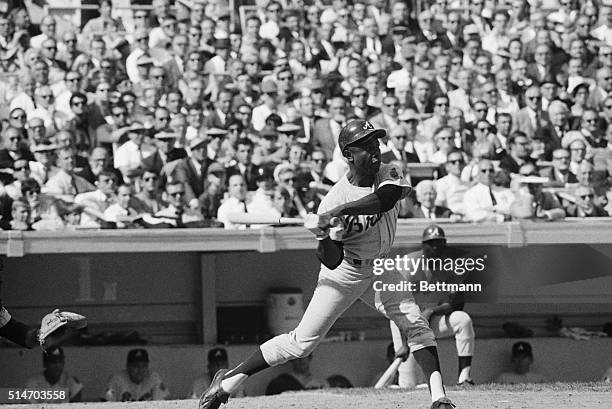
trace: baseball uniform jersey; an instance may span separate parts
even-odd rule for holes
[[[113,376],[110,380],[104,396],[105,401],[139,401],[162,400],[166,399],[169,395],[169,391],[165,387],[161,378],[156,372],[150,372],[140,384],[136,384],[130,380],[127,370],[123,371]]]
[[[343,216],[343,225],[330,229],[330,236],[333,240],[342,241],[344,245],[344,253],[346,257],[358,259],[370,259],[386,255],[392,246],[395,235],[400,203],[398,202],[390,211],[373,215],[359,215]],[[358,200],[386,185],[395,185],[403,188],[403,198],[410,192],[410,186],[397,166],[382,163],[372,187],[360,187],[351,184],[345,175],[332,187],[319,206],[318,213],[322,214],[340,205]]]

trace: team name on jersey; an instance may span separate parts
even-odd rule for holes
[[[383,217],[383,213],[377,213],[379,214],[363,216],[359,215],[355,215],[345,216],[344,220],[346,228],[344,233],[348,234],[354,231],[358,233],[366,231],[371,227],[375,226],[381,219]]]

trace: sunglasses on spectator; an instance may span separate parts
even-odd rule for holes
[[[144,180],[145,181],[147,182],[154,181],[158,180],[158,177],[156,176],[151,176],[149,177],[145,177]]]
[[[74,77],[70,78],[67,78],[68,83],[69,82],[73,82],[80,81],[81,78],[79,77]]]
[[[480,172],[484,174],[490,173],[494,173],[494,169],[493,168],[490,168],[486,169],[481,169]]]
[[[271,8],[266,10],[269,12],[272,13],[280,13],[280,8]]]
[[[558,157],[553,157],[553,159],[558,160],[570,160],[570,157],[568,156],[556,156]]]
[[[127,114],[127,112],[125,111],[119,111],[121,112],[116,112],[111,115],[118,117],[121,116],[126,116]]]
[[[17,115],[11,116],[11,119],[16,120],[21,120],[26,119],[26,115],[24,114],[20,115]]]
[[[594,197],[594,195],[592,194],[588,194],[584,195],[580,195],[579,197],[584,200],[584,199],[588,198],[593,199]]]
[[[186,193],[183,191],[179,191],[177,192],[167,193],[171,196],[174,197],[181,196],[182,196]]]
[[[293,182],[295,182],[295,177],[291,177],[293,178],[288,178],[280,180],[284,183]]]
[[[455,165],[458,164],[462,164],[464,163],[463,159],[456,159],[452,160],[449,160],[447,163]]]
[[[51,94],[47,94],[43,95],[40,95],[41,98],[45,99],[49,99],[53,98],[53,95]]]
[[[385,103],[384,105],[387,107],[397,107],[398,105],[398,103]]]
[[[532,101],[537,101],[542,99],[542,97],[540,96],[529,96],[526,98]]]
[[[447,102],[438,102],[440,103],[435,103],[435,106],[449,106],[449,103]]]
[[[82,101],[76,101],[71,104],[74,106],[84,106],[84,102]]]
[[[312,161],[317,163],[321,163],[325,161],[326,160],[322,158],[318,159],[313,158]]]
[[[353,94],[354,99],[355,98],[359,98],[364,97],[368,94],[364,93],[357,93]]]

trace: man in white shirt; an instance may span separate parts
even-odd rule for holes
[[[264,128],[266,119],[271,114],[277,112],[277,103],[278,91],[277,84],[271,80],[262,81],[261,92],[262,90],[262,99],[263,103],[253,108],[252,115],[252,123],[253,127],[256,131],[260,131]]]
[[[478,183],[466,192],[464,198],[464,206],[465,214],[467,219],[475,222],[490,221],[502,222],[510,218],[510,206],[514,199],[513,195],[509,189],[501,187],[495,187],[493,183],[494,182],[495,170],[491,161],[483,158],[478,164]]]
[[[85,179],[79,176],[74,173],[75,161],[75,153],[72,148],[68,147],[56,150],[58,171],[49,179],[45,185],[43,192],[69,202],[73,202],[74,198],[77,194],[95,190],[95,187]]]
[[[53,398],[49,399],[44,399],[34,396],[30,397],[30,403],[58,403],[81,402],[83,385],[74,377],[70,375],[65,370],[65,356],[62,347],[55,347],[43,353],[43,361],[44,371],[29,378],[26,384],[26,388],[34,390],[57,390],[57,394],[53,393]]]
[[[247,227],[246,225],[239,225],[231,223],[229,219],[229,215],[237,213],[247,213],[246,192],[246,185],[242,175],[234,174],[228,180],[228,192],[229,196],[221,205],[218,210],[217,219],[224,224],[225,229],[243,229]]]
[[[129,174],[135,170],[142,167],[142,160],[156,154],[156,148],[145,143],[144,142],[144,135],[145,129],[141,122],[135,122],[131,124],[128,136],[130,140],[126,142],[117,149],[114,156],[114,167],[120,170],[125,180],[129,180]]]
[[[458,72],[457,80],[459,88],[448,92],[448,98],[449,98],[451,107],[456,107],[462,110],[466,121],[469,122],[473,119],[473,115],[471,111],[471,106],[470,102],[473,77],[473,72],[469,69],[463,69]]]
[[[85,209],[81,217],[80,225],[90,227],[100,227],[99,219],[103,216],[108,207],[115,202],[115,187],[116,181],[113,172],[103,171],[99,173],[95,184],[97,189],[94,191],[77,194],[75,198],[75,203],[85,206]]]
[[[449,208],[454,213],[464,214],[464,207],[463,203],[465,194],[469,187],[468,184],[461,180],[460,176],[462,171],[465,166],[465,159],[463,151],[459,149],[454,149],[448,152],[445,167],[447,174],[436,181],[436,188],[437,194],[436,201],[436,205]]]
[[[612,45],[612,6],[609,5],[601,6],[600,15],[606,15],[606,19],[602,25],[591,31],[591,35],[607,45]]]

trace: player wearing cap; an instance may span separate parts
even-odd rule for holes
[[[497,380],[497,383],[506,384],[541,383],[546,381],[545,377],[540,374],[536,373],[530,371],[530,367],[534,360],[531,345],[527,342],[521,341],[513,344],[511,359],[513,367],[513,372],[505,372],[500,375]]]
[[[429,320],[429,325],[437,339],[455,336],[458,359],[458,385],[473,385],[470,371],[475,341],[475,334],[470,316],[462,310],[463,306],[463,297],[462,293],[429,292],[425,293],[416,291],[414,297],[425,318]],[[406,255],[412,259],[443,259],[446,255],[446,240],[444,230],[433,223],[423,231],[422,239],[423,249]],[[416,271],[402,271],[406,279],[416,283],[423,281],[430,283],[440,282],[451,283],[458,281],[452,272],[430,270],[421,264],[424,268],[420,268]],[[416,385],[414,374],[415,365],[414,358],[410,357],[398,367],[400,388]],[[397,326],[391,321],[391,331],[396,352],[401,347],[403,343],[401,334]]]
[[[44,371],[28,379],[26,384],[26,388],[31,389],[50,389],[67,390],[68,394],[60,395],[55,399],[30,399],[30,403],[57,403],[82,402],[82,392],[83,386],[77,378],[68,374],[68,372],[64,370],[65,366],[65,355],[62,347],[56,347],[47,350],[43,355],[43,363]]]
[[[382,164],[378,139],[386,136],[385,130],[375,128],[366,120],[353,120],[341,130],[338,139],[339,148],[348,163],[349,171],[331,189],[321,202],[317,215],[308,215],[305,225],[316,237],[319,242],[317,254],[322,263],[317,286],[306,312],[295,330],[272,339],[263,344],[246,360],[230,371],[223,369],[217,372],[209,389],[201,396],[199,409],[216,409],[228,400],[230,393],[251,375],[267,368],[310,355],[340,315],[359,298],[394,321],[406,334],[409,345],[428,378],[432,401],[432,408],[449,409],[455,406],[445,397],[434,335],[413,299],[405,293],[373,290],[376,279],[391,284],[400,284],[403,279],[395,270],[376,277],[373,272],[374,259],[386,256],[393,243],[399,209],[399,200],[409,193],[410,186],[397,167]],[[331,217],[339,217],[343,221],[340,226],[329,228]]]
[[[229,368],[228,356],[227,351],[223,348],[213,348],[208,352],[207,361],[207,372],[206,376],[194,380],[189,398],[199,398],[210,385],[212,382],[214,375],[221,369]],[[231,393],[231,397],[242,397],[246,395],[242,386]]]
[[[140,401],[163,400],[168,398],[170,392],[166,388],[159,374],[149,369],[149,359],[147,351],[143,349],[134,349],[129,351],[127,358],[127,365],[126,369],[111,377],[102,400],[107,401]]]

